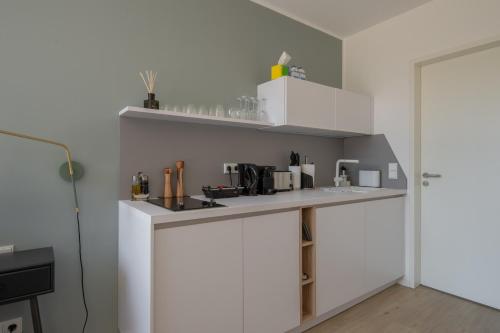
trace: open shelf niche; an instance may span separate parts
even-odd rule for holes
[[[315,317],[316,292],[315,275],[316,277],[315,266],[315,242],[316,238],[315,233],[315,207],[306,207],[301,209],[301,228],[300,232],[301,236],[300,259],[300,273],[299,277],[300,281],[301,309],[301,322],[304,322]],[[307,279],[303,278],[304,273],[307,274]]]

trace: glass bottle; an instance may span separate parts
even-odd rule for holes
[[[132,195],[132,199],[134,199],[134,195],[139,195],[141,192],[141,185],[138,176],[133,176],[132,179],[132,189],[131,191]]]

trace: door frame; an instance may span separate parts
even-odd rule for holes
[[[411,79],[410,90],[410,95],[412,102],[410,112],[410,167],[408,179],[408,192],[410,196],[408,200],[409,225],[411,229],[408,232],[410,244],[405,248],[409,251],[405,254],[408,275],[402,283],[407,286],[414,288],[421,284],[421,176],[421,83],[421,73],[424,66],[479,52],[500,46],[500,36],[471,43],[454,48],[435,53],[428,56],[411,61],[410,66]]]

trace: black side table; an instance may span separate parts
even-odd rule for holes
[[[43,248],[23,251],[17,251],[13,253],[4,254],[0,254],[0,305],[28,300],[30,301],[30,305],[34,331],[36,333],[42,333],[42,328],[37,296],[48,293],[54,292],[54,256],[52,247]]]

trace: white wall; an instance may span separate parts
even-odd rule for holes
[[[373,94],[375,111],[374,127],[375,133],[384,133],[389,141],[409,180],[409,201],[413,200],[412,193],[414,187],[412,163],[412,128],[414,99],[413,95],[414,65],[416,61],[451,52],[467,46],[496,38],[500,39],[500,0],[435,0],[427,4],[354,35],[344,40],[344,88]],[[414,265],[415,257],[414,253],[415,245],[414,236],[415,226],[407,208],[406,231],[407,267],[405,280],[403,284],[412,286],[419,283],[419,273],[414,274]]]

